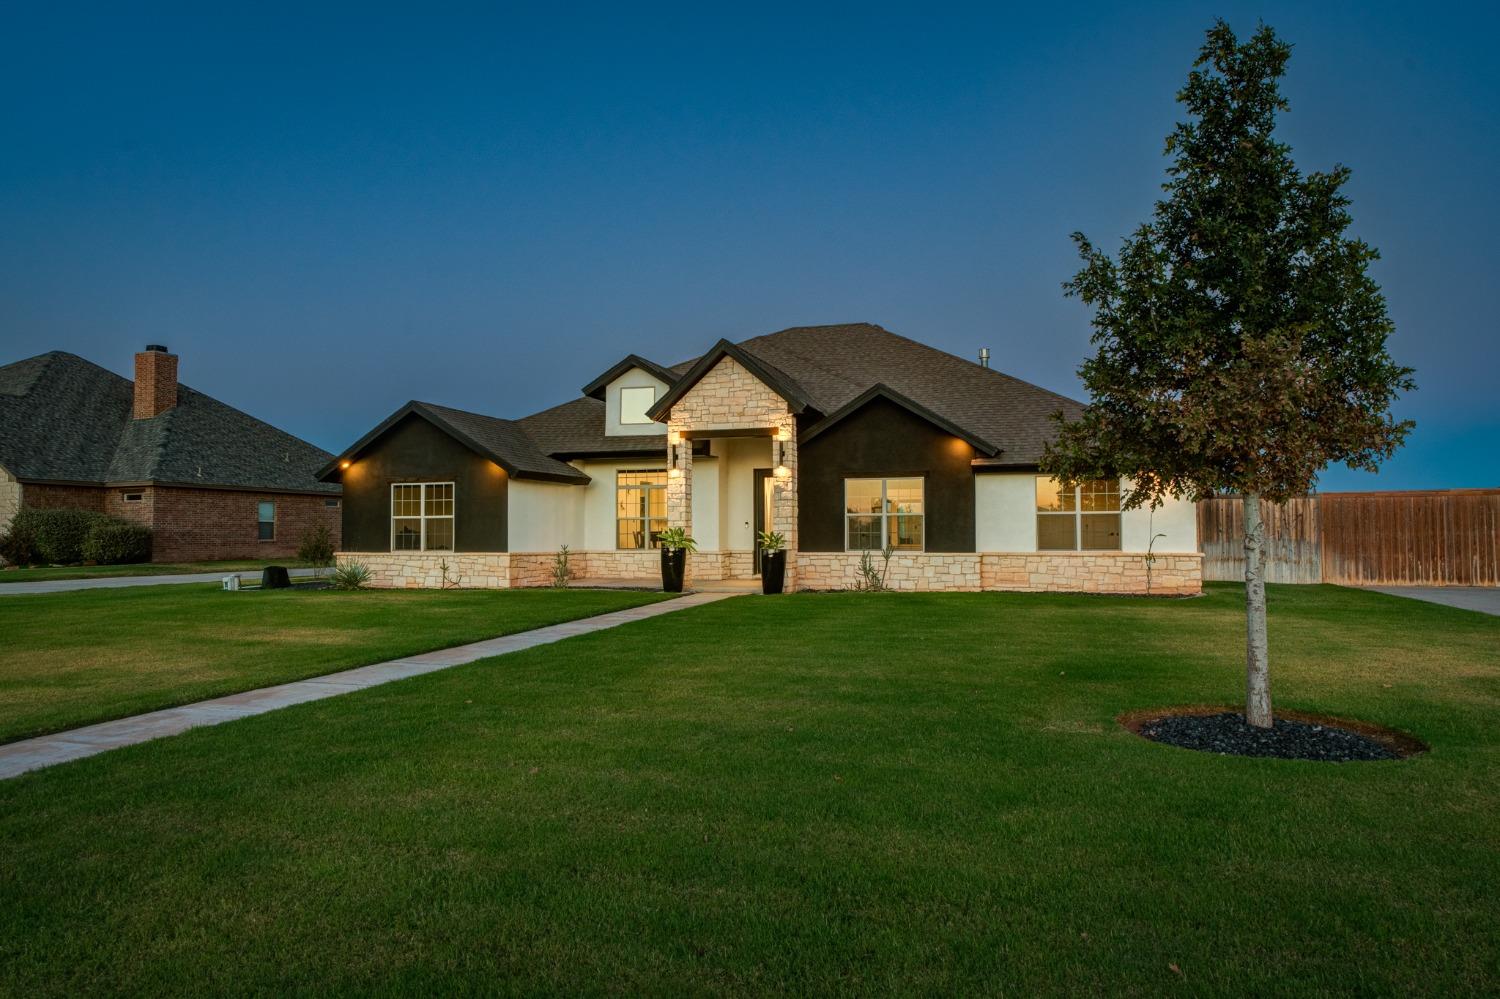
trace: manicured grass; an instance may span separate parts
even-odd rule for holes
[[[1379,721],[1427,739],[1433,752],[1400,762],[1337,765],[1202,755],[1143,741],[1113,722],[1125,709],[1239,698],[1243,625],[1238,588],[1215,586],[1205,599],[1178,601],[1026,595],[808,595],[738,598],[554,645],[123,750],[0,784],[0,993],[488,993],[1349,994],[1478,994],[1500,989],[1500,619],[1335,587],[1271,588],[1274,689],[1282,705]]]
[[[271,564],[295,568],[303,566],[295,559],[266,560],[243,559],[222,561],[81,566],[46,566],[0,569],[0,584],[70,579],[107,578],[125,576],[143,576],[246,571],[258,571]]]
[[[634,606],[661,598],[660,594],[606,590],[427,591],[423,592],[300,590],[228,593],[210,585],[181,584],[0,597],[0,742],[414,654]]]

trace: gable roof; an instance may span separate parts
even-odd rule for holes
[[[679,376],[666,368],[636,354],[630,354],[581,389],[581,394],[603,400],[607,385],[631,369],[640,368],[670,387]]]
[[[410,415],[421,418],[476,453],[493,461],[513,478],[546,480],[583,484],[590,481],[589,477],[577,469],[542,452],[517,421],[503,419],[414,400],[399,409],[340,455],[317,471],[319,479],[331,478],[338,470],[341,463],[355,458],[385,433]]]
[[[758,356],[727,340],[721,338],[708,352],[691,364],[665,395],[647,410],[647,416],[658,422],[663,422],[673,404],[679,400],[725,357],[732,358],[743,366],[784,400],[793,414],[800,414],[809,408],[814,408],[807,393],[794,378]]]
[[[1057,428],[1051,416],[1060,412],[1071,419],[1080,415],[1084,406],[1075,400],[868,323],[796,327],[742,341],[738,348],[793,378],[807,396],[812,409],[831,415],[879,384],[999,450],[997,456],[984,462],[987,467],[1034,466],[1041,458],[1044,443],[1053,439]]]
[[[157,483],[338,494],[340,486],[319,482],[313,473],[330,457],[326,451],[180,383],[177,405],[154,418],[134,420],[132,382],[74,354],[54,351],[0,367],[0,465],[21,480],[90,483]]]
[[[992,458],[997,455],[1000,449],[982,438],[890,388],[882,383],[873,386],[809,428],[800,435],[802,443],[811,440],[860,410],[876,399],[885,399],[970,444],[984,456]]]

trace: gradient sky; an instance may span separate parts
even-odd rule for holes
[[[1500,363],[1495,302],[1500,202],[1500,62],[1493,55],[1497,7],[1300,3],[975,5],[752,7],[464,9],[425,5],[324,7],[192,5],[143,11],[33,3],[8,7],[0,37],[0,362],[64,348],[125,374],[142,344],[161,341],[181,355],[183,381],[336,452],[411,397],[512,417],[564,401],[626,352],[674,364],[713,343],[803,324],[867,320],[968,357],[989,345],[996,368],[1082,398],[1075,371],[1088,349],[1088,310],[1059,291],[1077,263],[1067,235],[1078,228],[1109,247],[1148,215],[1163,175],[1162,141],[1179,113],[1173,97],[1216,14],[1247,36],[1262,17],[1294,45],[1282,131],[1304,170],[1349,163],[1356,231],[1384,253],[1375,270],[1398,328],[1391,351],[1417,370],[1418,389],[1397,410],[1419,422],[1408,447],[1376,477],[1332,469],[1320,483],[1328,489],[1500,486]]]

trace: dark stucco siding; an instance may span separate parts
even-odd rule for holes
[[[973,552],[975,548],[974,476],[970,463],[976,454],[972,446],[885,399],[877,399],[800,447],[798,459],[799,489],[799,546],[803,551],[845,551],[844,479],[854,477],[922,476],[925,480],[926,552]]]
[[[472,451],[415,414],[395,425],[356,459],[350,468],[343,471],[343,549],[355,552],[385,552],[390,550],[391,483],[403,482],[455,482],[455,550],[462,552],[507,551],[507,475],[496,464]]]

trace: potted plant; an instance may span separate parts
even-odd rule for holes
[[[761,531],[757,535],[757,542],[761,552],[761,570],[762,592],[767,595],[783,593],[784,587],[786,560],[785,539],[781,533]]]
[[[696,550],[696,542],[682,527],[671,527],[661,532],[658,537],[661,554],[662,585],[664,592],[682,592],[684,580],[687,553]]]

